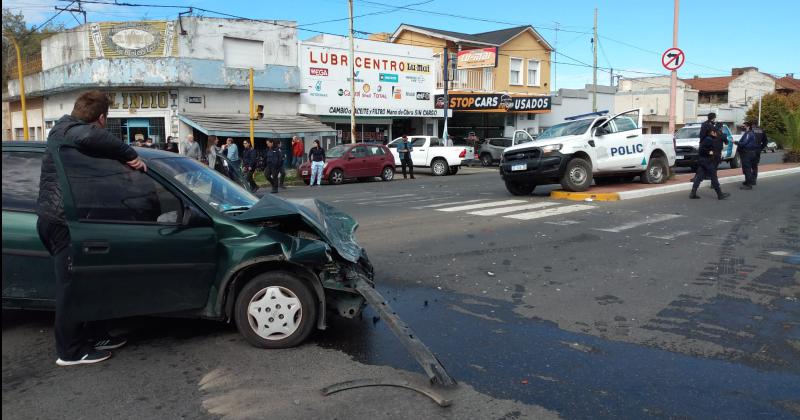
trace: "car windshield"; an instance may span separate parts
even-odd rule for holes
[[[680,129],[676,134],[675,139],[684,139],[697,138],[699,137],[700,127],[699,126],[695,127],[685,127]]]
[[[556,125],[549,128],[540,134],[537,138],[537,140],[573,135],[579,135],[586,132],[593,120],[589,119],[583,120],[573,121]]]
[[[330,149],[326,152],[326,157],[329,158],[339,158],[343,156],[347,150],[346,146],[339,145],[341,146],[336,146]]]
[[[183,186],[212,207],[222,212],[247,210],[259,200],[255,196],[225,176],[192,159],[179,157],[154,159],[148,163],[161,175]]]

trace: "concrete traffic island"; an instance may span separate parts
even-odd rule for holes
[[[690,191],[692,186],[691,181],[694,175],[693,173],[676,174],[664,184],[645,184],[634,182],[597,186],[593,186],[585,192],[569,192],[561,190],[551,191],[550,198],[578,201],[615,201],[646,197],[683,191]],[[781,163],[779,164],[767,164],[759,166],[759,179],[789,175],[800,175],[800,163]],[[744,182],[744,177],[740,169],[726,169],[718,171],[719,180],[721,185]],[[706,180],[700,185],[708,187],[710,181]]]

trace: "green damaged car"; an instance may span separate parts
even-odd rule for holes
[[[283,348],[298,345],[316,328],[324,329],[329,312],[345,317],[356,317],[366,304],[361,288],[373,286],[373,269],[366,254],[355,240],[356,220],[318,200],[287,200],[269,195],[260,199],[232,180],[192,159],[154,149],[136,149],[148,166],[148,172],[134,171],[118,161],[91,158],[74,147],[62,146],[56,159],[74,255],[71,271],[75,301],[72,310],[83,320],[106,319],[142,315],[195,317],[235,322],[242,335],[253,345],[266,348]],[[35,204],[38,193],[41,158],[45,149],[44,142],[2,142],[3,308],[53,310],[55,287],[53,263],[37,236]]]

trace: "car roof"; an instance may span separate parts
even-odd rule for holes
[[[147,160],[159,158],[182,157],[181,155],[171,152],[150,148],[133,146],[134,150],[135,149],[140,157]],[[13,141],[2,141],[2,146],[4,150],[6,147],[13,148],[35,148],[44,149],[46,146],[46,141],[35,140],[33,141],[23,141],[15,140]]]

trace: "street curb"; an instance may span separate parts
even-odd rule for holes
[[[617,193],[620,200],[625,200],[667,194],[675,192],[690,191],[693,183],[687,182],[682,183],[659,187],[628,191],[621,192]],[[794,174],[800,174],[800,167],[791,168],[762,172],[758,173],[758,178],[761,179]],[[730,184],[744,181],[744,175],[738,175],[718,179],[721,184]],[[706,180],[701,183],[701,186],[710,186],[710,181]]]
[[[550,198],[557,199],[561,199],[577,201],[618,201],[621,199],[619,193],[597,193],[575,192],[570,192],[559,190],[555,190],[550,193]]]

